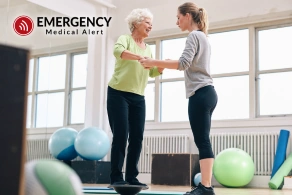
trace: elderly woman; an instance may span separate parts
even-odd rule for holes
[[[163,69],[154,67],[150,69],[144,69],[138,61],[143,58],[152,56],[150,47],[143,40],[148,37],[150,32],[152,29],[152,23],[153,15],[146,9],[134,9],[128,16],[126,20],[128,23],[131,34],[129,35],[121,35],[115,44],[114,49],[114,55],[116,58],[115,69],[111,79],[108,84],[107,107],[109,123],[113,134],[113,138],[111,150],[111,172],[110,177],[111,181],[111,185],[143,185],[146,189],[148,185],[140,183],[137,179],[138,171],[137,166],[139,159],[142,146],[146,111],[145,106],[144,91],[148,81],[148,77],[154,77],[158,76],[162,73]],[[125,181],[123,178],[122,169],[124,161],[127,142],[129,142],[128,146],[126,166]]]

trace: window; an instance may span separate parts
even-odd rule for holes
[[[168,59],[173,60],[178,60],[180,57],[182,53],[185,46],[186,38],[175,38],[177,39],[162,40],[161,45],[161,59],[164,60]],[[170,78],[175,78],[184,77],[184,75],[183,71],[180,71],[165,69],[162,76],[163,79]]]
[[[162,77],[160,81],[161,85],[161,110],[160,121],[165,122],[188,121],[188,106],[188,101],[186,98],[184,79],[184,72],[176,70],[165,69],[163,73]],[[183,52],[186,40],[186,36],[181,38],[167,39],[161,41],[161,59],[165,60],[167,59],[174,60],[178,60]]]
[[[154,121],[154,117],[155,101],[155,83],[151,83],[147,85],[145,91],[145,95],[146,111],[146,120],[150,121]]]
[[[38,70],[37,81],[38,79],[37,86],[37,91],[45,91],[63,89],[65,88],[66,59],[66,55],[65,54],[63,55],[51,56],[38,58]]]
[[[36,128],[43,127],[58,127],[63,126],[64,114],[64,92],[57,92],[53,93],[46,93],[38,94],[36,97],[36,125],[35,123]]]
[[[185,86],[184,81],[176,81],[172,82],[163,82],[162,84],[161,105],[161,122],[165,122],[184,121],[188,121],[188,100],[186,99]]]
[[[213,79],[216,92],[218,96],[218,102],[213,114],[212,119],[216,120],[229,119],[242,119],[249,118],[249,77],[246,75],[242,76],[236,76],[217,78]]]
[[[30,59],[29,64],[29,70],[28,87],[28,92],[29,94],[27,98],[27,115],[26,126],[27,128],[31,127],[32,115],[32,95],[31,95],[33,87],[33,83],[34,67],[34,63],[35,63],[34,59]]]
[[[211,45],[211,55],[210,70],[213,77],[214,86],[218,96],[218,102],[213,114],[213,119],[221,120],[226,119],[240,119],[249,118],[249,48],[249,33],[247,29],[231,31],[226,32],[214,33],[209,35],[209,41]]]
[[[73,59],[72,70],[72,75],[71,96],[71,101],[70,124],[73,124],[84,123],[85,111],[86,86],[87,70],[87,54],[76,54],[71,58]]]
[[[61,127],[72,124],[84,123],[85,105],[86,82],[87,66],[87,53],[71,53],[67,53],[55,55],[35,57],[30,60],[29,73],[28,95],[27,112],[27,128]]]
[[[152,56],[153,59],[156,59],[156,45],[154,44],[149,44],[150,48],[151,48]],[[154,78],[149,77],[148,81],[149,79],[149,81],[153,81],[156,79]]]
[[[72,99],[71,102],[70,122],[70,124],[75,124],[84,123],[85,111],[85,104],[86,90],[84,89],[82,90],[73,90],[71,94]]]
[[[31,127],[31,116],[32,112],[31,114],[32,108],[32,95],[28,95],[27,102],[27,115],[26,126],[27,128]]]
[[[259,50],[258,52],[259,66],[259,70],[270,70],[275,69],[292,68],[292,60],[291,56],[292,46],[292,26],[287,27],[277,28],[263,30],[259,30],[258,33],[258,46]]]
[[[145,97],[146,109],[146,120],[149,121],[154,121],[155,103],[155,78],[153,78],[149,77],[148,80],[148,85],[147,85],[144,93]],[[152,54],[152,58],[155,59],[156,59],[156,45],[153,43],[148,43],[151,49]]]
[[[33,86],[33,81],[34,67],[34,59],[30,59],[29,64],[29,73],[28,88],[28,92],[32,92]]]
[[[291,86],[292,80],[292,61],[291,57],[292,43],[292,26],[287,26],[285,27],[272,28],[264,29],[258,29],[258,64],[257,81],[258,87],[259,115],[262,116],[269,115],[267,116],[284,115],[292,114],[292,90]]]
[[[36,121],[35,126],[36,128],[41,127],[55,127],[63,125],[64,115],[64,105],[66,70],[66,54],[61,55],[42,57],[38,58],[38,63],[36,95]]]
[[[156,45],[154,44],[149,44],[150,48],[151,48],[152,56],[153,59],[156,59]]]
[[[292,114],[292,86],[291,88],[292,80],[292,71],[288,72],[270,73],[264,74],[260,74],[259,77],[259,99],[260,115],[279,115]]]
[[[211,74],[219,74],[226,73],[243,72],[249,70],[249,33],[247,29],[243,29],[245,30],[240,30],[210,34],[209,35],[209,41],[211,45]]]

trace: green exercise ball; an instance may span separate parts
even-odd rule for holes
[[[222,151],[217,155],[214,161],[213,169],[213,173],[216,180],[222,185],[226,187],[242,187],[248,184],[253,179],[254,173],[254,163],[252,159],[249,154],[242,150],[237,148],[230,148]]]
[[[75,171],[70,167],[64,163],[60,161],[54,160],[43,159],[41,160],[37,160],[31,161],[26,163],[25,168],[25,195],[83,195],[83,190],[82,183],[79,177]]]

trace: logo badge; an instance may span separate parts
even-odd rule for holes
[[[33,21],[30,17],[26,16],[22,15],[24,16],[20,16],[15,19],[13,25],[14,30],[18,35],[22,36],[26,36],[28,35],[33,31],[34,25]]]

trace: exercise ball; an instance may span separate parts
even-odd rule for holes
[[[49,140],[49,150],[52,156],[60,160],[71,160],[77,157],[78,156],[76,151],[74,147],[74,142],[76,137],[78,133],[78,131],[72,128],[61,128],[59,129],[53,133]]]
[[[83,190],[82,183],[76,172],[67,165],[60,161],[54,160],[49,160],[46,159],[42,160],[31,161],[25,164],[25,195],[83,195]]]
[[[194,177],[194,182],[195,186],[198,186],[201,181],[201,173],[197,173]]]
[[[252,159],[249,154],[242,150],[237,148],[230,148],[222,151],[217,155],[214,161],[213,169],[213,173],[216,180],[222,185],[226,187],[242,187],[248,184],[252,179],[254,175],[254,163]]]
[[[85,160],[99,160],[103,158],[108,152],[110,148],[110,141],[107,135],[104,131],[99,129],[95,127],[89,127],[80,131],[77,136],[74,145],[76,150],[79,156]]]

